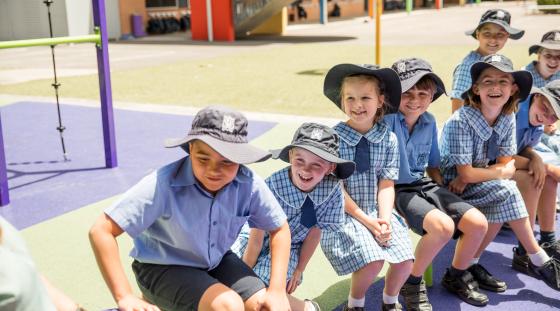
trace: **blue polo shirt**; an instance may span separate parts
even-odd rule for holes
[[[539,142],[541,137],[543,133],[543,126],[532,126],[529,122],[529,114],[530,102],[533,95],[531,95],[524,101],[520,103],[518,112],[516,114],[516,132],[517,152],[518,154],[527,147],[533,147]]]
[[[388,127],[394,132],[397,137],[400,158],[399,177],[396,184],[410,184],[423,178],[426,167],[438,168],[440,164],[440,157],[438,145],[437,127],[435,119],[433,115],[427,112],[423,113],[417,121],[411,133],[409,133],[405,120],[405,116],[400,112],[389,114],[383,118]]]
[[[129,190],[114,204],[104,212],[134,239],[134,246],[129,255],[140,262],[166,265],[182,265],[211,270],[219,264],[224,254],[229,251],[244,223],[248,222],[250,226],[268,231],[279,227],[287,220],[284,212],[263,180],[246,167],[241,165],[235,178],[214,196],[205,191],[193,175],[190,157],[188,156],[163,167],[144,178]]]

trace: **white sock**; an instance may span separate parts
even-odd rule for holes
[[[314,311],[320,311],[318,310],[317,310],[311,301],[307,300],[305,300],[305,310]]]
[[[532,263],[538,267],[542,267],[546,262],[550,260],[550,258],[545,251],[541,248],[538,249],[540,249],[537,253],[533,254],[528,254],[529,257]]]
[[[474,265],[479,263],[480,257],[478,258],[473,258],[470,262],[470,266]]]
[[[383,290],[383,303],[386,304],[396,304],[398,300],[398,295],[394,296],[387,295]]]
[[[351,297],[351,295],[349,295],[348,298],[348,307],[351,308],[358,307],[362,307],[362,309],[365,305],[365,297],[358,299]]]

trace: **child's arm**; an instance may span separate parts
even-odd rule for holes
[[[456,98],[452,98],[451,100],[452,108],[452,113],[453,113],[464,105],[464,102],[461,100]]]
[[[152,305],[134,295],[126,276],[121,262],[116,237],[124,232],[107,214],[102,214],[96,221],[89,232],[90,242],[94,252],[97,262],[105,281],[118,305],[119,309],[124,310],[160,310],[157,306]]]
[[[262,249],[265,233],[264,231],[256,228],[251,228],[250,230],[248,242],[247,247],[243,255],[242,259],[249,267],[253,268],[257,261],[259,255]]]
[[[271,270],[269,287],[266,292],[264,300],[260,307],[266,310],[272,311],[275,310],[289,310],[289,303],[286,294],[286,280],[287,270],[290,252],[291,241],[290,230],[287,222],[283,222],[285,223],[277,229],[269,232],[270,238],[271,264]]]
[[[459,175],[458,177],[462,182],[467,184],[472,183],[478,183],[491,180],[498,179],[511,179],[515,171],[515,160],[510,156],[505,157],[498,157],[497,160],[498,163],[485,168],[476,168],[471,165],[456,165],[457,171]]]
[[[321,235],[321,230],[317,225],[311,228],[303,242],[300,251],[298,263],[294,271],[292,276],[288,282],[287,289],[287,293],[290,294],[294,292],[299,285],[302,276],[308,263],[315,251],[320,241]]]
[[[381,233],[381,224],[383,223],[387,224],[387,222],[379,217],[378,219],[374,219],[366,214],[355,202],[346,191],[343,187],[344,195],[344,208],[345,212],[351,216],[356,219],[361,223],[375,236],[379,236]]]
[[[391,239],[390,232],[391,234],[390,220],[394,204],[395,199],[394,180],[382,179],[379,182],[378,188],[379,187],[377,198],[379,210],[379,218],[383,219],[386,223],[381,224],[381,235],[377,238],[381,245],[387,246],[390,239]]]
[[[427,174],[433,181],[439,185],[443,185],[443,178],[442,176],[439,168],[430,168],[429,166],[426,170]]]

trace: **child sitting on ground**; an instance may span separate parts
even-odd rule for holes
[[[292,239],[287,278],[287,291],[292,310],[320,310],[316,302],[308,300],[304,302],[291,295],[302,282],[305,269],[319,243],[322,231],[335,230],[341,226],[344,219],[343,195],[341,179],[347,178],[354,172],[355,164],[351,161],[338,158],[339,138],[334,129],[315,123],[305,123],[296,132],[290,145],[278,150],[272,151],[273,157],[288,162],[290,166],[276,172],[265,180],[269,187],[287,215]],[[270,238],[260,229],[249,229],[247,225],[232,248],[255,272],[267,285],[270,280]]]

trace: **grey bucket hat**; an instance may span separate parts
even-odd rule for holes
[[[247,131],[248,122],[244,115],[239,112],[224,107],[216,106],[209,106],[199,111],[194,118],[192,122],[191,129],[185,137],[176,139],[167,139],[164,146],[170,148],[179,146],[188,151],[186,144],[194,140],[200,140],[207,144],[213,149],[227,159],[235,163],[244,164],[265,161],[272,155],[268,152],[248,144]]]
[[[510,26],[511,19],[511,15],[508,11],[500,9],[489,9],[482,15],[478,25],[476,28],[465,32],[466,35],[469,35],[476,39],[476,31],[483,25],[487,23],[492,23],[500,26],[505,29],[505,31],[509,33],[511,39],[517,40],[521,38],[524,34],[524,30],[517,29]]]
[[[553,30],[544,34],[539,44],[532,45],[529,49],[529,55],[533,54],[534,53],[536,54],[540,48],[543,48],[551,50],[560,50],[560,30]]]
[[[397,111],[400,103],[401,91],[401,87],[399,78],[395,71],[389,68],[380,68],[379,66],[366,64],[361,65],[355,64],[340,64],[331,68],[328,72],[325,78],[323,91],[325,96],[331,100],[338,108],[342,109],[340,95],[341,85],[344,78],[348,76],[364,75],[374,76],[385,84],[385,103],[387,113],[393,113]]]
[[[304,123],[298,128],[293,137],[291,144],[281,149],[271,150],[274,159],[280,159],[289,163],[289,150],[296,147],[308,150],[319,157],[329,162],[337,164],[334,173],[339,179],[345,179],[352,175],[355,169],[355,162],[339,158],[339,136],[332,128],[316,123]]]
[[[442,80],[434,73],[430,64],[425,60],[418,58],[406,58],[399,60],[392,65],[391,68],[396,71],[400,79],[401,87],[403,93],[412,88],[421,79],[426,76],[429,76],[436,83],[436,91],[432,100],[433,102],[443,94],[446,94],[445,86]]]
[[[543,87],[539,88],[533,87],[530,94],[540,94],[544,96],[550,103],[557,117],[560,119],[560,80],[555,80],[548,83]]]
[[[483,70],[490,67],[493,67],[505,73],[511,73],[518,88],[520,93],[520,100],[522,101],[527,98],[531,90],[533,80],[531,73],[525,70],[519,70],[517,71],[513,69],[513,65],[510,59],[500,54],[492,54],[484,57],[482,60],[475,63],[470,68],[472,85],[474,85],[478,79]],[[462,98],[466,98],[469,90],[467,90],[462,94]]]

